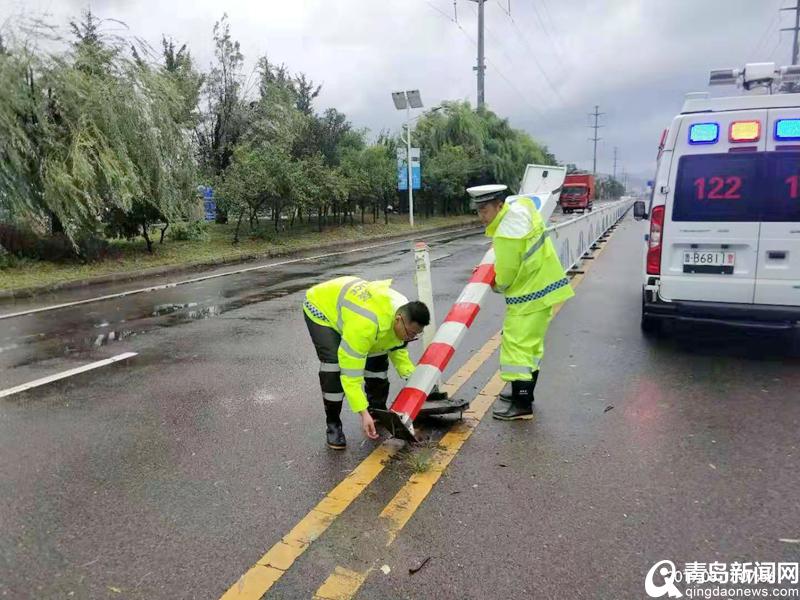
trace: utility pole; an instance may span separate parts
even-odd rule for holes
[[[597,142],[601,140],[598,136],[598,130],[603,126],[599,124],[599,118],[606,113],[599,113],[599,106],[595,105],[595,109],[593,113],[590,113],[590,117],[594,116],[594,123],[588,126],[594,130],[594,136],[589,140],[593,142],[593,174],[596,178],[597,168]],[[800,0],[798,0],[799,4]]]
[[[782,28],[781,31],[793,31],[793,36],[792,65],[798,65],[798,56],[800,52],[798,45],[798,32],[800,32],[800,0],[796,0],[796,4],[797,5],[781,9],[781,11],[795,11],[795,26],[791,28]]]
[[[478,47],[477,66],[473,68],[477,73],[477,105],[479,109],[485,105],[484,83],[485,69],[484,38],[485,40],[484,31],[485,27],[484,6],[487,0],[470,0],[478,3]]]
[[[618,148],[614,146],[614,151],[613,170],[613,174],[612,176],[615,181],[616,179],[617,166],[618,156]]]

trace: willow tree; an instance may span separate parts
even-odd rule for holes
[[[442,211],[446,211],[453,201],[464,196],[462,186],[486,183],[503,183],[517,191],[527,163],[554,164],[555,158],[526,132],[513,128],[507,119],[503,119],[484,107],[474,111],[467,102],[446,102],[440,110],[428,112],[421,118],[414,131],[414,143],[422,148],[423,183],[429,204],[439,200]]]
[[[189,199],[194,169],[187,130],[181,122],[184,105],[182,95],[161,67],[133,59],[122,51],[121,42],[104,38],[98,20],[88,12],[81,23],[72,23],[74,41],[68,48],[49,52],[30,50],[41,46],[36,43],[12,46],[9,53],[0,54],[0,194],[13,216],[44,229],[48,223],[56,224],[74,243],[82,236],[96,233],[106,221],[117,234],[133,235],[131,218],[138,232],[146,235],[148,222],[179,217]]]

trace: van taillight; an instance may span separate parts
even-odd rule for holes
[[[662,242],[665,211],[665,206],[661,205],[653,208],[651,213],[649,238],[647,256],[647,274],[652,275],[659,275],[660,271],[662,251]]]

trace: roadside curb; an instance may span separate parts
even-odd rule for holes
[[[313,254],[323,251],[357,248],[361,245],[380,240],[386,241],[407,239],[413,241],[427,235],[452,232],[457,233],[483,229],[478,224],[466,225],[460,224],[421,230],[417,232],[407,232],[384,236],[366,237],[356,241],[334,242],[300,250],[282,250],[278,248],[265,252],[188,264],[164,266],[110,274],[40,286],[5,290],[0,290],[0,300],[33,297],[46,294],[123,281],[134,281],[142,279],[199,271],[210,268],[274,258],[287,257],[301,257],[307,254]]]

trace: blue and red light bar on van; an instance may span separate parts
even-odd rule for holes
[[[730,124],[728,134],[728,141],[732,143],[755,142],[760,139],[761,131],[761,122],[756,120],[736,121]],[[693,123],[689,129],[689,143],[693,145],[715,144],[719,141],[720,127],[718,122]],[[794,119],[780,119],[775,122],[774,137],[776,141],[800,141],[800,118]]]
[[[696,123],[690,126],[689,133],[689,143],[694,145],[703,144],[715,144],[719,138],[719,124],[717,123],[707,122],[709,123]]]
[[[774,135],[775,139],[779,141],[793,141],[800,140],[800,119],[780,119],[776,121]]]

